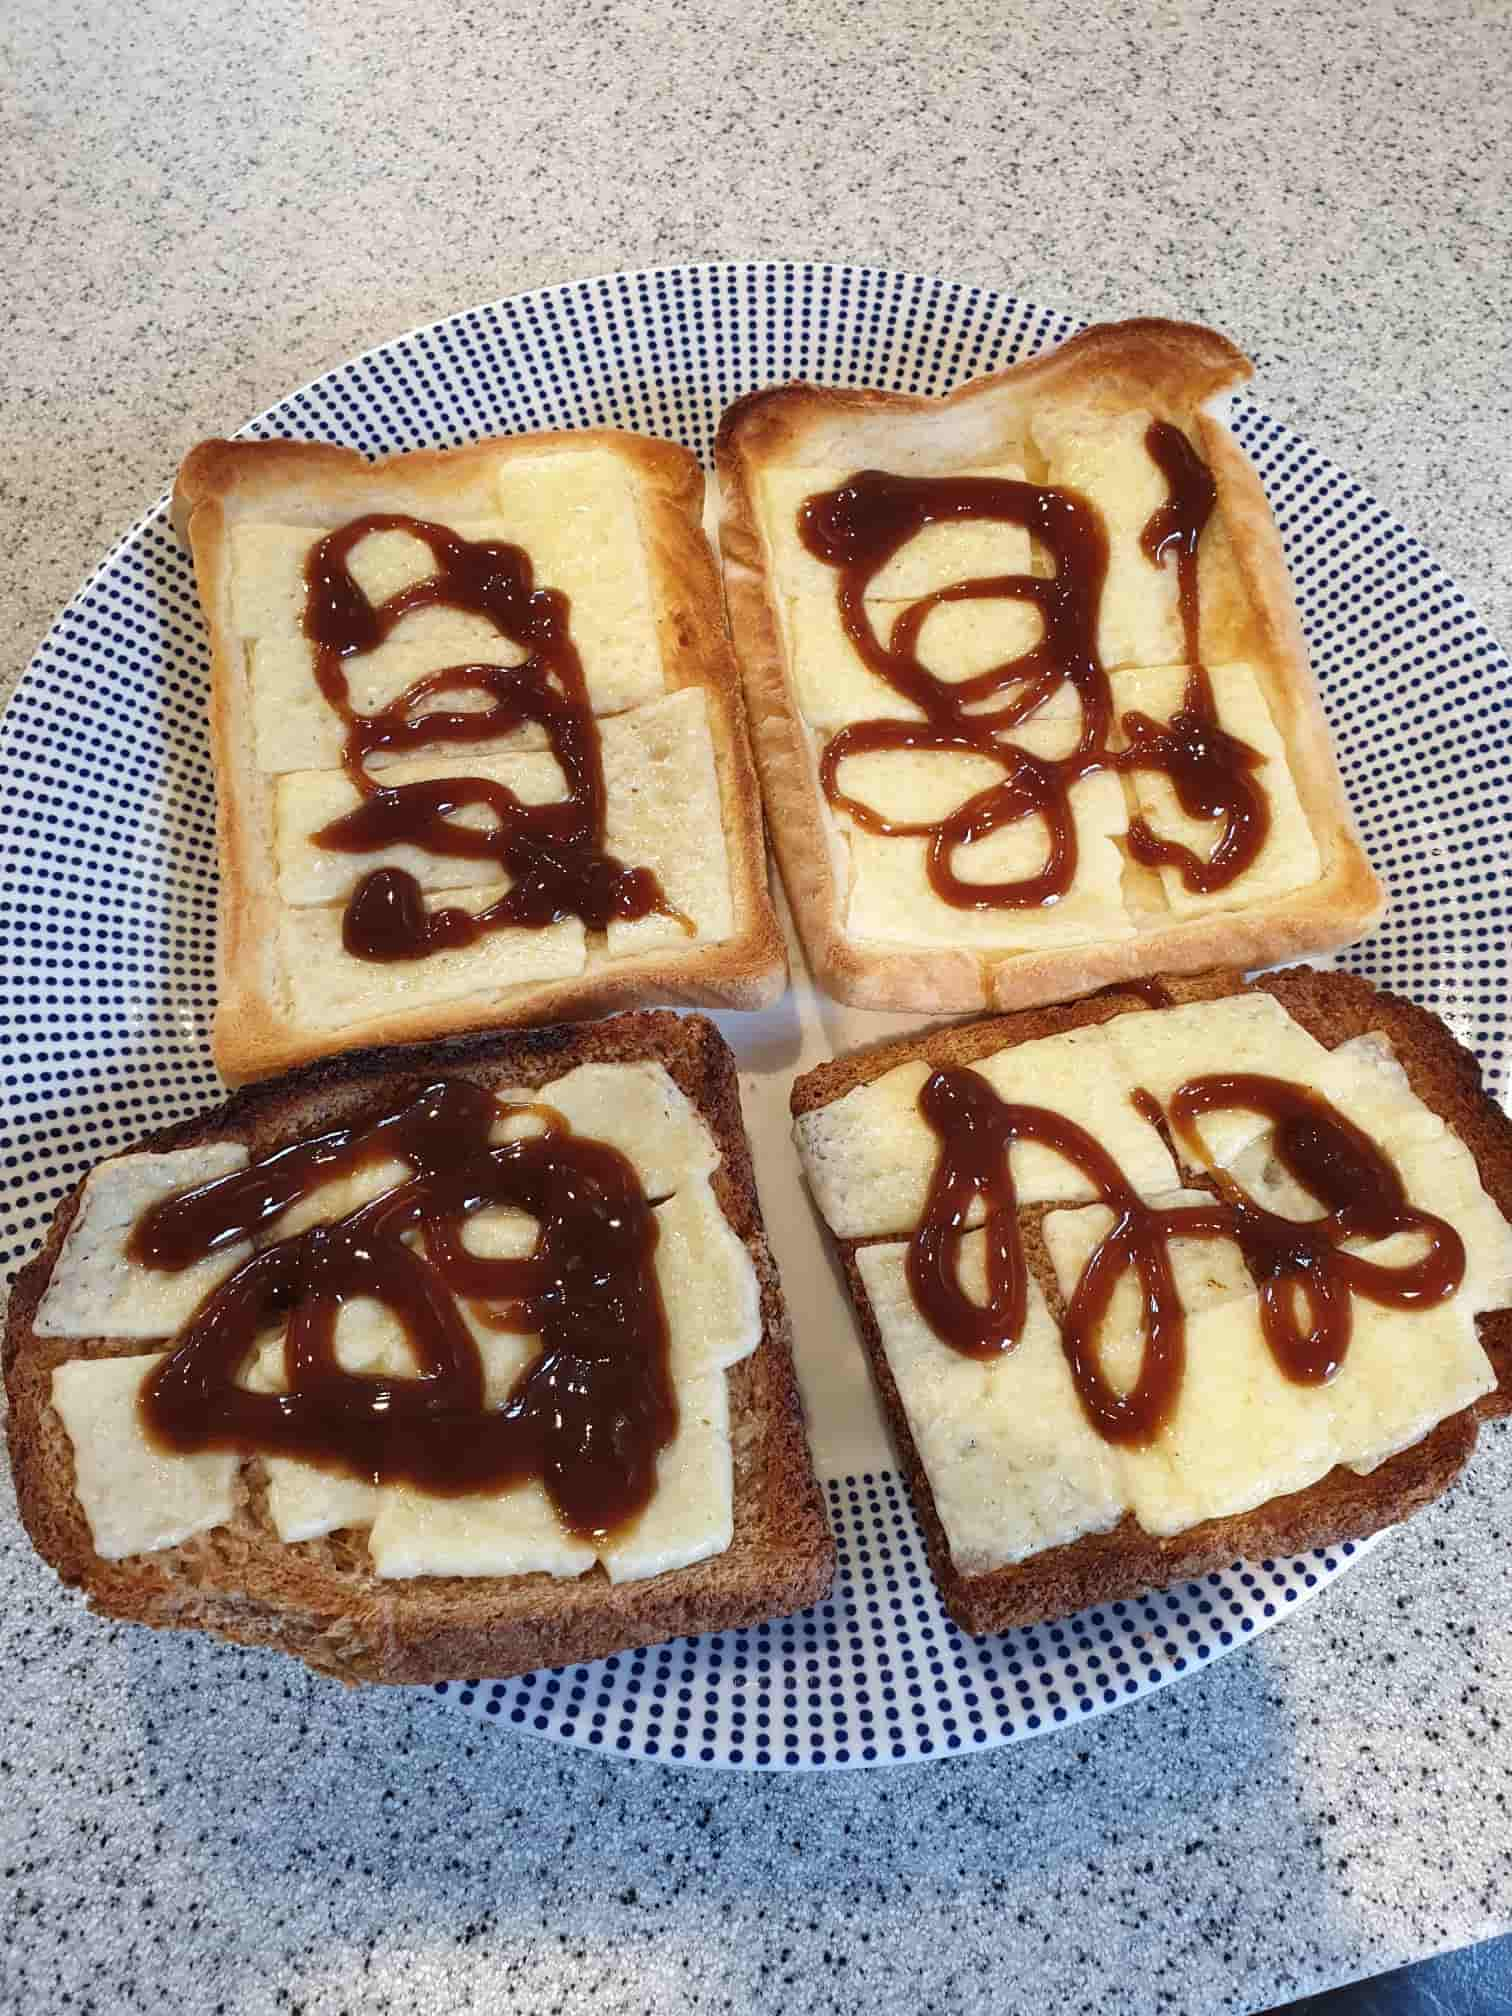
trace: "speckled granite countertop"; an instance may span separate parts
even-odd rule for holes
[[[512,9],[347,0],[169,1],[11,0],[0,28],[12,245],[0,349],[7,414],[0,470],[0,691],[94,559],[161,489],[183,448],[371,342],[451,309],[574,273],[730,253],[843,257],[980,280],[1091,316],[1156,310],[1214,320],[1262,360],[1262,395],[1422,534],[1496,631],[1511,631],[1512,408],[1505,328],[1512,19],[1490,0],[1128,4],[1067,0],[1052,11],[979,0],[709,0],[527,0]],[[0,1757],[0,2007],[9,2010],[427,2011],[924,2010],[1249,2010],[1512,1924],[1512,1434],[1490,1435],[1468,1480],[1289,1625],[1168,1692],[1052,1741],[907,1772],[783,1780],[686,1774],[607,1762],[476,1725],[424,1695],[346,1695],[289,1664],[91,1621],[30,1555],[5,1492],[0,1614],[9,1729]]]

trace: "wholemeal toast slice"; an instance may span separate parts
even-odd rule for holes
[[[121,1210],[79,1188],[61,1206],[42,1253],[21,1273],[11,1298],[4,1359],[19,1509],[34,1543],[62,1578],[107,1615],[274,1646],[346,1681],[423,1682],[481,1674],[498,1677],[676,1636],[744,1625],[817,1601],[832,1577],[832,1543],[804,1437],[788,1322],[752,1179],[732,1055],[703,1017],[639,1012],[582,1028],[532,1030],[319,1064],[150,1137],[135,1153],[219,1157],[193,1179],[220,1174],[247,1154],[256,1162],[292,1143],[365,1121],[438,1082],[543,1097],[578,1115],[575,1134],[602,1135],[631,1155],[649,1197],[661,1196],[656,1265],[676,1349],[700,1348],[736,1323],[740,1359],[716,1376],[715,1414],[728,1400],[728,1531],[695,1474],[692,1514],[712,1524],[685,1566],[614,1580],[579,1547],[560,1573],[423,1572],[426,1551],[439,1544],[425,1525],[402,1521],[417,1502],[453,1549],[472,1545],[449,1521],[483,1502],[371,1493],[358,1517],[400,1509],[397,1566],[375,1573],[376,1533],[354,1523],[294,1542],[278,1537],[291,1502],[309,1531],[338,1515],[323,1494],[368,1488],[262,1455],[181,1458],[187,1494],[151,1519],[202,1529],[149,1552],[107,1532],[110,1518],[142,1537],[142,1511],[104,1502],[98,1475],[112,1448],[86,1440],[82,1458],[60,1411],[54,1372],[174,1348],[164,1337],[219,1277],[176,1286],[120,1258]],[[629,1545],[692,1471],[679,1453],[697,1389],[679,1372],[679,1434]],[[536,1484],[541,1559],[578,1545],[551,1516]],[[158,1162],[106,1165],[165,1187],[168,1169]],[[193,1466],[222,1466],[213,1487],[224,1494],[221,1518]],[[105,1295],[112,1334],[79,1335]],[[161,1473],[133,1458],[144,1491],[162,1494]],[[245,1246],[201,1265],[224,1274],[247,1257]],[[692,1298],[663,1269],[694,1269]],[[369,1202],[372,1192],[341,1196],[338,1209]],[[289,1477],[307,1488],[276,1502]]]
[[[786,956],[768,892],[760,807],[714,562],[701,526],[703,479],[694,457],[669,442],[603,430],[532,435],[367,461],[354,450],[318,443],[205,441],[185,458],[174,493],[173,522],[191,547],[212,647],[210,710],[221,875],[214,1052],[224,1076],[236,1083],[345,1049],[664,1003],[745,1008],[767,1005],[786,985]]]
[[[793,384],[748,394],[725,413],[717,444],[726,596],[775,852],[812,971],[836,998],[873,1009],[948,1012],[1029,1007],[1151,974],[1273,964],[1358,939],[1385,904],[1354,828],[1308,659],[1280,541],[1259,477],[1218,412],[1252,367],[1226,338],[1194,325],[1145,320],[1093,327],[1051,351],[935,398]]]
[[[1512,1410],[1512,1123],[1482,1090],[1477,1063],[1430,1013],[1345,973],[1293,968],[1247,983],[1233,973],[1167,979],[1057,1007],[964,1025],[839,1059],[796,1080],[791,1101],[809,1182],[833,1228],[868,1357],[898,1445],[947,1609],[970,1631],[1048,1620],[1245,1559],[1283,1556],[1364,1536],[1407,1516],[1443,1492],[1471,1455],[1479,1422]],[[995,1480],[972,1468],[978,1447],[994,1463],[992,1378],[1030,1377],[1013,1352],[987,1366],[954,1442],[943,1399],[959,1361],[932,1332],[926,1357],[913,1352],[903,1269],[885,1232],[856,1229],[892,1214],[894,1238],[917,1222],[928,1174],[911,1166],[924,1133],[912,1110],[916,1080],[953,1067],[983,1068],[1016,1096],[1081,1113],[1147,1197],[1170,1183],[1170,1119],[1143,1138],[1139,1112],[1114,1103],[1097,1058],[1104,1042],[1137,1061],[1158,1007],[1235,1010],[1233,1031],[1211,1033],[1200,1069],[1293,1075],[1317,1044],[1330,1096],[1356,1117],[1378,1115],[1413,1202],[1443,1213],[1465,1238],[1474,1323],[1416,1338],[1407,1326],[1440,1318],[1391,1311],[1401,1354],[1367,1376],[1385,1381],[1401,1419],[1375,1429],[1384,1457],[1362,1473],[1311,1444],[1308,1409],[1329,1406],[1348,1419],[1350,1359],[1331,1386],[1307,1389],[1255,1372],[1251,1279],[1225,1280],[1219,1241],[1191,1245],[1200,1267],[1177,1268],[1197,1379],[1224,1378],[1225,1353],[1251,1385],[1243,1402],[1217,1385],[1213,1421],[1178,1413],[1138,1462],[1167,1461],[1179,1486],[1183,1463],[1236,1506],[1221,1516],[1142,1522],[1115,1487],[1094,1508],[1076,1466],[1114,1448],[1093,1435],[1061,1364],[1070,1290],[1094,1240],[1065,1236],[1072,1220],[1109,1215],[1072,1209],[1074,1186],[1046,1184],[1042,1167],[1024,1173],[1019,1218],[1032,1279],[1024,1352],[1042,1349],[1034,1389],[1020,1388],[1022,1419],[1069,1422],[1068,1440],[1034,1456],[1018,1437],[1015,1478]],[[1247,1463],[1266,1461],[1309,1481],[1247,1502],[1239,1460],[1203,1479],[1204,1445],[1221,1444],[1225,1418]],[[995,1489],[1035,1505],[1051,1544],[991,1551]],[[1239,1180],[1282,1209],[1273,1149],[1218,1140]],[[887,1111],[851,1114],[840,1132],[835,1102],[875,1088],[901,1067],[911,1073]],[[1379,1310],[1354,1300],[1360,1368],[1377,1365]],[[1079,1085],[1062,1087],[1047,1039],[1075,1037]],[[1199,1188],[1165,1195],[1202,1206],[1214,1183],[1181,1152],[1181,1181]],[[1185,1067],[1169,1056],[1150,1077],[1163,1110]],[[1445,1387],[1416,1395],[1428,1359],[1443,1357]],[[1092,1528],[1055,1543],[1054,1521]],[[1084,1490],[1073,1517],[1056,1493]],[[868,1189],[858,1186],[856,1154],[869,1158]],[[1158,1510],[1168,1479],[1142,1489]],[[1126,1351],[1115,1376],[1131,1382],[1136,1367]],[[940,1511],[953,1493],[954,1540]],[[1283,1216],[1309,1215],[1293,1196]],[[1119,1039],[1102,1034],[1134,1015]],[[1034,1333],[1036,1306],[1049,1328]],[[920,1140],[896,1147],[909,1127]]]

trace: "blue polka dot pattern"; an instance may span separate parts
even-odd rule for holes
[[[213,794],[203,718],[206,654],[189,564],[167,524],[166,499],[123,540],[51,629],[6,715],[0,749],[9,785],[0,858],[0,932],[10,964],[0,1032],[5,1104],[0,1262],[11,1271],[35,1248],[55,1203],[91,1162],[152,1126],[186,1115],[219,1095],[207,1045],[214,928]],[[840,1564],[832,1598],[799,1617],[501,1683],[481,1680],[437,1690],[467,1713],[594,1749],[690,1765],[806,1770],[902,1762],[996,1746],[1092,1716],[1208,1663],[1304,1601],[1373,1542],[1294,1560],[1243,1564],[1165,1592],[997,1638],[968,1638],[942,1613],[902,1479],[881,1473],[828,1483]],[[720,412],[740,392],[793,375],[931,394],[1063,339],[1071,319],[979,288],[863,269],[779,264],[727,264],[600,278],[484,306],[382,346],[292,395],[248,426],[248,435],[345,441],[372,455],[545,427],[617,426],[678,438],[707,460]],[[1512,669],[1446,576],[1370,498],[1287,428],[1242,403],[1234,421],[1275,505],[1354,806],[1395,905],[1389,921],[1342,962],[1433,1007],[1478,1054],[1498,1092],[1506,1074],[1504,908],[1512,754],[1502,729]]]

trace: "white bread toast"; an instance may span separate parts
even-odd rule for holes
[[[751,393],[726,411],[717,442],[726,598],[776,856],[812,971],[835,997],[868,1008],[942,1013],[1032,1006],[1148,975],[1275,963],[1356,940],[1379,916],[1385,900],[1356,835],[1309,662],[1276,527],[1255,469],[1210,407],[1251,375],[1248,361],[1221,336],[1196,326],[1144,320],[1092,328],[1050,352],[933,398],[796,384]],[[877,837],[826,796],[819,761],[836,736],[866,722],[918,714],[858,657],[836,611],[836,572],[798,538],[798,507],[870,468],[903,478],[1002,477],[1085,495],[1102,516],[1110,545],[1097,642],[1112,694],[1115,749],[1129,745],[1118,725],[1132,710],[1169,722],[1187,672],[1175,567],[1150,564],[1139,535],[1167,493],[1142,439],[1151,418],[1176,427],[1210,470],[1217,500],[1197,550],[1201,651],[1222,726],[1254,751],[1271,807],[1271,830],[1258,860],[1220,893],[1192,896],[1179,874],[1134,862],[1125,835],[1136,817],[1205,858],[1220,828],[1184,813],[1167,779],[1144,770],[1087,776],[1071,793],[1081,857],[1072,891],[1055,906],[959,908],[926,882],[922,838]],[[866,610],[879,639],[910,606],[970,577],[1056,573],[1046,549],[1006,524],[929,525],[868,584]],[[934,752],[849,757],[846,788],[887,819],[937,819],[994,779],[990,762]],[[939,681],[977,676],[1028,650],[1038,633],[1023,601],[953,601],[929,609],[916,649]],[[953,866],[968,881],[1011,881],[1038,868],[1046,846],[1038,818],[958,850]],[[1079,732],[1075,701],[1061,684],[1026,723],[997,737],[1042,758],[1064,756]]]
[[[1140,1458],[1142,1515],[1125,1509],[1128,1478],[1107,1477],[1108,1450],[1046,1371],[1062,1362],[1057,1325],[1087,1244],[1064,1236],[1070,1222],[1104,1215],[1025,1198],[1054,1196],[1025,1161],[1019,1219],[1032,1277],[1029,1331],[1002,1365],[1036,1387],[1021,1389],[1017,1425],[994,1443],[994,1364],[978,1365],[933,1346],[934,1367],[908,1352],[911,1320],[886,1235],[854,1232],[867,1213],[906,1222],[918,1199],[896,1186],[910,1158],[867,1149],[870,1200],[835,1238],[868,1357],[904,1463],[946,1607],[971,1632],[989,1631],[1062,1616],[1248,1559],[1285,1556],[1363,1536],[1406,1517],[1447,1489],[1474,1449],[1478,1422],[1512,1412],[1512,1281],[1488,1276],[1474,1287],[1474,1321],[1448,1342],[1421,1310],[1397,1316],[1400,1361],[1380,1360],[1386,1407],[1402,1417],[1382,1459],[1363,1469],[1308,1452],[1308,1411],[1344,1403],[1350,1363],[1331,1386],[1305,1390],[1243,1360],[1265,1356],[1240,1309],[1254,1299],[1250,1281],[1225,1282],[1219,1242],[1200,1242],[1194,1270],[1175,1241],[1178,1286],[1188,1310],[1189,1373],[1210,1413],[1175,1419]],[[1346,1055],[1384,1035],[1419,1106],[1407,1122],[1428,1145],[1440,1120],[1469,1154],[1484,1193],[1451,1206],[1436,1183],[1423,1201],[1462,1226],[1469,1252],[1491,1251],[1491,1276],[1506,1262],[1512,1206],[1512,1122],[1481,1090],[1478,1066],[1433,1016],[1352,976],[1297,967],[1248,985],[1232,973],[1159,981],[1134,994],[1112,990],[1080,1003],[971,1023],[842,1058],[798,1079],[791,1098],[811,1187],[833,1224],[844,1190],[834,1135],[814,1129],[839,1102],[905,1068],[916,1077],[956,1065],[1013,1075],[1016,1049],[1030,1044],[1023,1071],[1037,1089],[1051,1078],[1044,1039],[1093,1038],[1159,1003],[1282,1007],[1293,1029],[1257,1015],[1258,1060],[1230,1059],[1226,1069],[1293,1070],[1276,1052],[1278,1037],[1304,1055]],[[1045,1544],[1020,1545],[994,1561],[988,1543],[1001,1536],[1003,1480],[988,1473],[1000,1448],[1021,1464],[1011,1514],[1023,1526],[1033,1503]],[[1243,1508],[1218,1516],[1145,1520],[1184,1469]],[[948,1450],[940,1433],[942,1401],[959,1369],[980,1376]],[[1312,1481],[1254,1501],[1239,1472],[1266,1464]],[[1086,1099],[1115,1122],[1086,1061],[1077,1067]],[[1442,1391],[1413,1417],[1418,1386],[1444,1370]],[[1036,1456],[1033,1435],[1063,1421],[1068,1433]],[[1159,1182],[1152,1163],[1140,1174],[1141,1194]],[[1121,1135],[1116,1154],[1132,1173],[1133,1156]],[[897,1144],[899,1120],[882,1117],[888,1141]],[[1225,1445],[1225,1405],[1238,1440]],[[1364,1350],[1377,1348],[1365,1317]]]
[[[672,1160],[660,1169],[636,1146],[648,1193],[712,1194],[719,1239],[678,1247],[717,1266],[719,1245],[732,1239],[750,1283],[753,1350],[726,1370],[732,1490],[729,1543],[686,1566],[619,1579],[574,1557],[554,1573],[424,1573],[401,1560],[396,1577],[377,1574],[368,1529],[376,1514],[370,1487],[324,1476],[325,1488],[369,1493],[350,1521],[293,1543],[279,1536],[278,1459],[215,1454],[177,1458],[195,1513],[179,1542],[121,1553],[96,1531],[101,1494],[56,1403],[58,1369],[128,1361],[139,1366],[183,1312],[140,1306],[159,1291],[134,1267],[107,1334],[81,1336],[79,1312],[102,1284],[74,1274],[75,1309],[57,1307],[74,1247],[68,1240],[90,1198],[83,1184],[61,1206],[43,1252],[21,1274],[11,1296],[5,1351],[11,1457],[22,1515],[39,1552],[102,1613],[144,1623],[208,1629],[223,1638],[287,1650],[345,1681],[415,1682],[535,1670],[677,1635],[749,1624],[815,1602],[830,1585],[834,1549],[807,1450],[780,1285],[765,1239],[742,1125],[734,1060],[705,1019],[646,1011],[581,1028],[544,1029],[335,1060],[235,1096],[222,1108],[153,1135],[139,1150],[161,1160],[215,1144],[223,1159],[257,1158],[411,1096],[438,1077],[526,1092],[613,1066],[666,1074]],[[597,1093],[605,1127],[627,1106]],[[209,1499],[194,1466],[220,1467]],[[681,1142],[695,1135],[704,1148],[690,1163]],[[110,1454],[82,1444],[95,1471]],[[697,1175],[678,1189],[678,1157]]]
[[[186,457],[174,492],[174,524],[191,546],[212,648],[210,711],[221,875],[214,1052],[223,1074],[234,1083],[352,1047],[597,1013],[655,1002],[753,1008],[773,1001],[786,983],[786,958],[767,887],[762,822],[737,679],[724,630],[717,573],[701,528],[702,476],[693,457],[673,444],[607,431],[518,437],[367,462],[356,451],[317,443],[206,441]],[[343,896],[375,864],[420,868],[428,906],[477,911],[509,884],[481,886],[476,864],[401,849],[362,857],[316,850],[310,837],[357,798],[342,768],[344,725],[317,685],[314,650],[303,631],[306,558],[324,534],[371,514],[395,514],[525,549],[536,585],[563,593],[591,713],[602,725],[607,850],[630,867],[649,867],[692,931],[670,915],[589,931],[574,914],[540,927],[487,931],[466,947],[391,963],[351,957],[342,944]],[[523,659],[484,616],[446,605],[407,612],[379,647],[343,661],[355,710],[370,714],[450,665]],[[530,721],[490,740],[416,747],[385,781],[485,775],[535,804],[565,789],[544,733]],[[376,608],[435,565],[402,531],[373,535],[352,552],[352,574]]]

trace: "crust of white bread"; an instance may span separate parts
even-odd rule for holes
[[[32,1322],[76,1210],[82,1185],[61,1204],[42,1253],[21,1273],[12,1292],[5,1341],[10,1451],[22,1518],[41,1555],[101,1613],[151,1625],[202,1628],[235,1642],[278,1647],[345,1681],[416,1682],[510,1674],[589,1659],[670,1637],[743,1626],[805,1607],[827,1593],[833,1574],[833,1545],[808,1450],[792,1363],[789,1322],[763,1228],[743,1127],[734,1059],[713,1026],[702,1017],[650,1011],[580,1028],[535,1029],[324,1062],[273,1084],[246,1089],[212,1112],[157,1133],[135,1146],[168,1149],[236,1138],[255,1156],[408,1095],[439,1075],[461,1076],[495,1087],[538,1086],[584,1062],[660,1061],[710,1127],[723,1158],[710,1183],[750,1254],[760,1283],[764,1335],[754,1354],[728,1371],[734,1475],[734,1534],[726,1552],[686,1568],[615,1586],[597,1565],[576,1581],[544,1575],[380,1581],[371,1571],[362,1535],[345,1532],[297,1545],[279,1542],[267,1517],[260,1459],[245,1465],[234,1522],[160,1552],[110,1562],[98,1556],[74,1491],[72,1446],[51,1401],[52,1368],[67,1358],[141,1353],[142,1343],[38,1337]]]
[[[210,732],[217,787],[217,835],[220,876],[214,1057],[233,1085],[354,1047],[429,1039],[470,1030],[590,1016],[651,1003],[756,1009],[779,999],[787,980],[786,952],[768,888],[760,798],[747,739],[740,685],[724,626],[718,573],[701,527],[703,476],[694,457],[674,444],[610,430],[490,439],[456,450],[416,451],[370,464],[355,450],[317,443],[205,441],[186,456],[173,491],[173,522],[191,548],[211,643]],[[390,510],[451,521],[498,515],[488,480],[502,462],[544,451],[608,450],[633,472],[668,691],[697,682],[705,691],[720,793],[734,920],[730,938],[680,954],[662,947],[560,979],[470,993],[425,1007],[318,1030],[303,1024],[280,997],[276,970],[280,912],[268,801],[254,761],[251,710],[243,654],[230,625],[230,527],[243,518],[331,525],[369,512]]]
[[[1065,1617],[1091,1604],[1114,1601],[1227,1567],[1236,1560],[1283,1557],[1365,1536],[1411,1515],[1445,1491],[1473,1452],[1479,1423],[1512,1412],[1512,1309],[1478,1316],[1478,1336],[1498,1377],[1498,1386],[1471,1407],[1444,1419],[1425,1438],[1362,1478],[1340,1465],[1306,1490],[1274,1499],[1242,1515],[1207,1521],[1166,1539],[1149,1535],[1128,1515],[1115,1527],[988,1573],[966,1575],[955,1567],[855,1258],[863,1240],[836,1240],[862,1337],[926,1536],[931,1565],[948,1610],[968,1630],[979,1633]],[[1483,1185],[1503,1213],[1512,1220],[1512,1121],[1483,1090],[1478,1063],[1429,1012],[1348,974],[1297,967],[1249,983],[1233,972],[1147,982],[1167,1005],[1259,989],[1269,993],[1327,1048],[1377,1029],[1387,1034],[1416,1094],[1445,1120],[1474,1155]],[[1152,996],[1111,991],[1078,1003],[966,1024],[856,1053],[798,1077],[791,1092],[794,1116],[822,1105],[918,1056],[937,1066],[966,1065],[1014,1044],[1159,1005]]]
[[[1386,898],[1360,845],[1308,659],[1277,530],[1256,472],[1226,428],[1199,409],[1249,379],[1252,366],[1226,338],[1197,325],[1138,319],[1091,328],[1044,355],[972,381],[942,399],[792,384],[750,394],[725,412],[717,442],[726,597],[775,853],[811,969],[835,998],[874,1009],[940,1013],[1028,1007],[1155,974],[1270,964],[1350,944],[1380,919]],[[1131,939],[1024,954],[886,948],[851,937],[845,923],[846,890],[836,872],[837,833],[821,792],[813,741],[798,704],[757,509],[757,479],[764,466],[807,459],[817,466],[881,467],[900,473],[941,473],[991,461],[1019,433],[1024,415],[1059,397],[1112,410],[1141,408],[1195,430],[1218,486],[1218,505],[1251,605],[1250,657],[1261,678],[1323,861],[1322,879],[1303,890],[1240,910],[1142,930]]]

